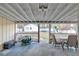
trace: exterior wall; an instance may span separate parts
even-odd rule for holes
[[[3,22],[2,21],[3,25],[3,43],[6,42],[7,35],[7,31],[6,28],[7,30],[7,25],[6,18],[2,18]]]
[[[0,17],[0,51],[2,48],[2,44],[5,42],[12,40],[14,40],[15,27],[15,25],[14,27],[15,23],[4,17]]]
[[[2,43],[3,35],[2,30],[3,32],[2,27],[2,17],[0,17],[0,50],[2,50]]]

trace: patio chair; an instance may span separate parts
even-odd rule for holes
[[[77,51],[78,45],[77,35],[69,35],[68,37],[68,41],[63,44],[66,44],[68,49],[70,48],[68,47],[72,47],[76,48]]]
[[[62,41],[57,41],[55,36],[56,35],[52,34],[53,38],[52,37],[53,43],[55,46],[56,48],[56,45],[61,45],[62,47]]]

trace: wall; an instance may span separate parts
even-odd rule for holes
[[[2,50],[2,45],[5,41],[6,42],[10,40],[14,40],[15,27],[15,22],[13,22],[8,19],[4,17],[1,17],[0,15],[0,50]]]

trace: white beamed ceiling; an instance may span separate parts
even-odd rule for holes
[[[48,3],[48,8],[45,13],[46,13],[45,15],[44,12],[42,12],[39,8],[39,3],[0,3],[0,16],[3,16],[8,18],[12,20],[13,21],[77,21],[77,15],[78,11],[77,13],[78,8],[78,4],[76,3]]]

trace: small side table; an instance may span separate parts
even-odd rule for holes
[[[64,44],[68,43],[67,42],[67,39],[60,39],[62,43],[62,47],[64,51]]]

